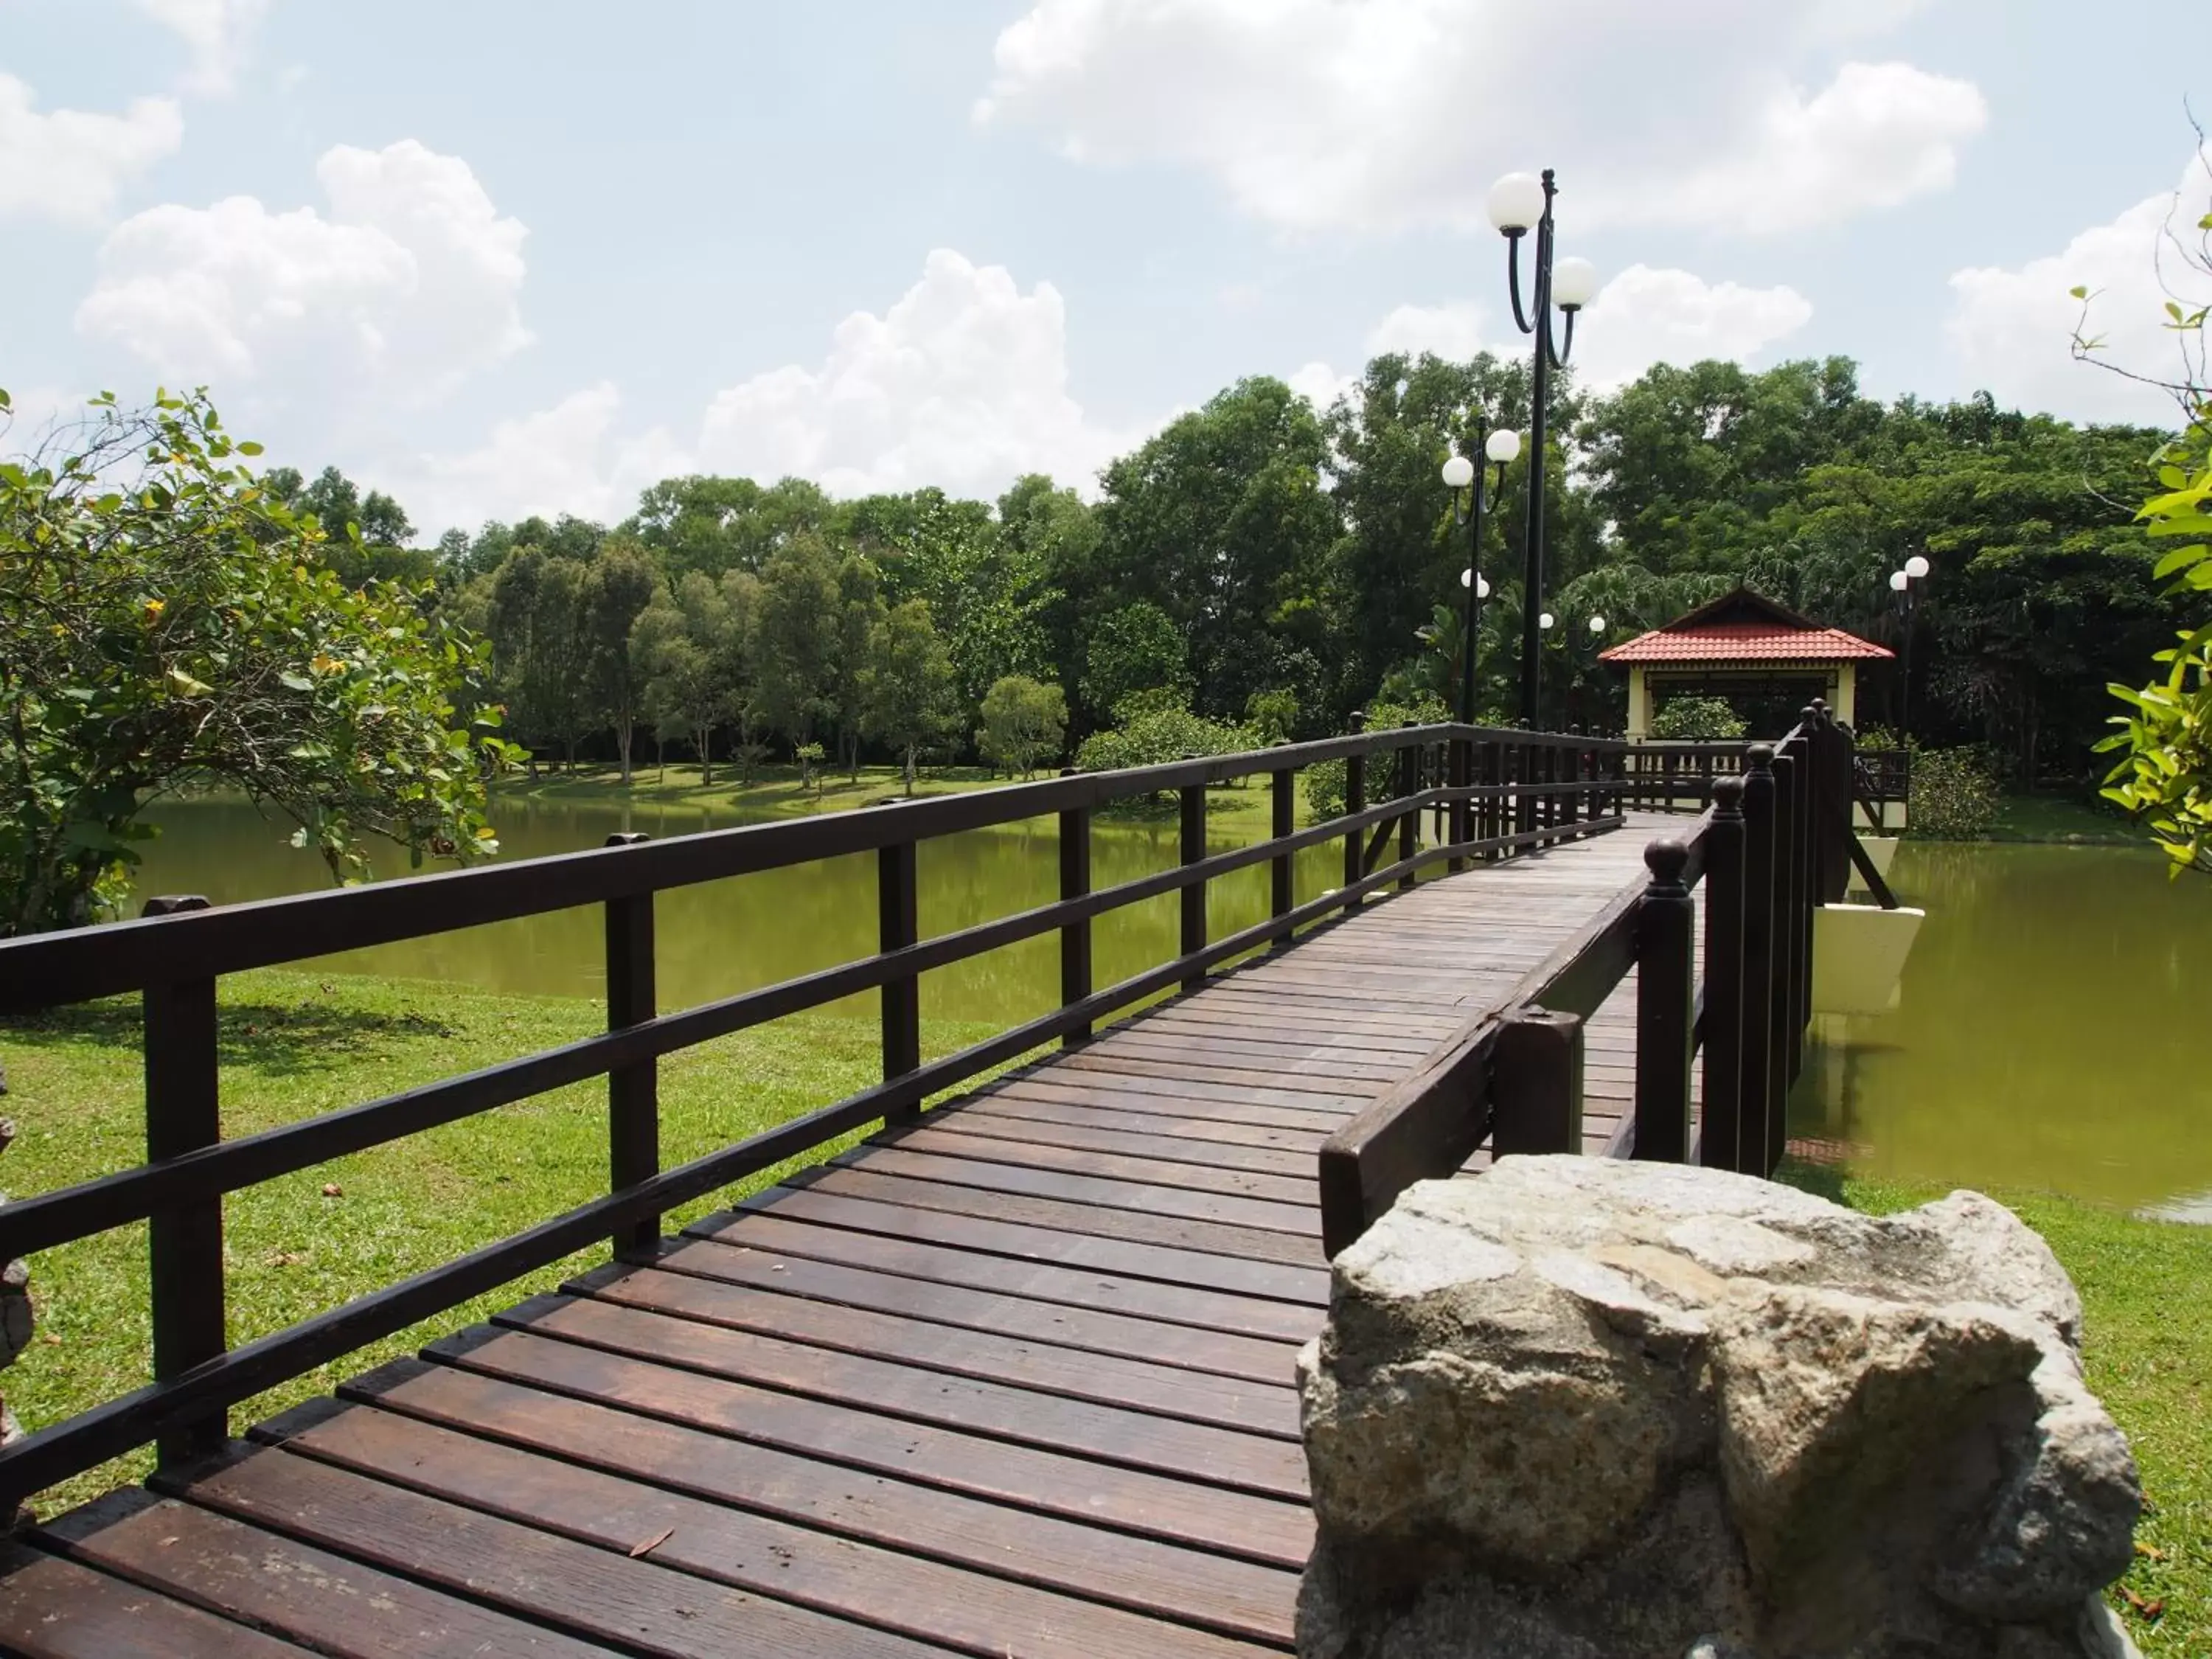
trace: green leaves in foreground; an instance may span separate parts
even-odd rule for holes
[[[2174,872],[2192,868],[2212,874],[2212,622],[2179,635],[2179,643],[2154,657],[2167,668],[2163,678],[2137,689],[2115,684],[2109,690],[2133,711],[2112,721],[2121,729],[2098,746],[2124,755],[2109,775],[2104,795],[2142,817],[2172,860]],[[2212,537],[2212,405],[2201,405],[2192,424],[2158,475],[2165,490],[2148,501],[2138,516],[2154,537]],[[2156,577],[2172,581],[2176,590],[2212,595],[2212,542],[2198,541],[2166,554],[2156,564]]]
[[[368,873],[363,837],[380,834],[423,856],[465,860],[497,850],[484,815],[484,775],[508,761],[495,709],[471,706],[479,665],[474,637],[427,614],[416,593],[380,581],[351,587],[329,568],[322,528],[269,496],[241,460],[258,450],[231,440],[203,393],[131,411],[104,395],[84,417],[0,467],[0,937],[94,921],[124,893],[147,801],[183,786],[228,785],[284,815],[342,879]]]

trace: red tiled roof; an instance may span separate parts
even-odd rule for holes
[[[1822,661],[1891,659],[1894,653],[1841,629],[1831,628],[1796,628],[1761,621],[1661,628],[1601,653],[1601,661],[1626,664],[1766,660]]]

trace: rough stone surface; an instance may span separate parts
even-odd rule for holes
[[[1968,1192],[1896,1217],[1868,1218],[1795,1189],[1718,1171],[1570,1157],[1509,1158],[1480,1179],[1419,1185],[1334,1265],[1329,1327],[1300,1357],[1304,1428],[1320,1533],[1298,1601],[1298,1651],[1308,1659],[2114,1659],[2133,1652],[2098,1593],[2127,1568],[2141,1496],[2125,1441],[2081,1380],[2079,1298],[2047,1246],[2000,1205]]]

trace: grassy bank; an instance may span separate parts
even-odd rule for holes
[[[605,1084],[572,1087],[233,1194],[225,1201],[229,1340],[235,1346],[509,1235],[606,1191]],[[597,1002],[489,995],[441,983],[264,972],[224,978],[219,1031],[224,1135],[239,1136],[576,1038],[603,1026]],[[38,1193],[138,1164],[143,1152],[138,1011],[135,1000],[89,1005],[0,1028],[17,1140],[0,1161],[0,1185],[17,1195]],[[39,1335],[0,1383],[18,1419],[33,1429],[143,1385],[150,1376],[144,1228],[137,1226],[41,1254],[31,1262]],[[800,1017],[675,1054],[660,1063],[663,1159],[672,1166],[867,1086],[880,1075],[874,1021]],[[264,1395],[233,1413],[240,1428],[473,1318],[482,1317],[605,1257],[603,1250],[580,1255]],[[36,1506],[48,1515],[151,1467],[142,1453],[54,1489]],[[924,1025],[925,1053],[945,1053],[989,1035],[992,1028],[940,1022]],[[672,1217],[672,1228],[729,1200],[727,1191]],[[773,1171],[744,1184],[749,1191],[777,1179]]]
[[[2114,809],[2079,797],[2051,794],[2008,794],[2002,799],[1996,817],[1987,836],[1989,840],[2008,842],[2143,846],[2149,844],[2147,834]]]
[[[543,772],[538,779],[518,778],[500,783],[494,793],[493,817],[501,801],[511,799],[614,805],[627,804],[694,809],[722,816],[797,817],[864,807],[902,794],[903,779],[896,767],[865,766],[855,779],[839,769],[817,775],[818,785],[802,785],[794,765],[761,767],[750,783],[739,785],[732,769],[718,766],[714,781],[705,782],[696,764],[637,768],[626,787],[614,766],[584,766],[573,772]],[[1209,823],[1217,829],[1264,836],[1269,827],[1269,794],[1263,780],[1248,780],[1209,793]],[[1022,781],[979,768],[921,768],[914,790],[917,798],[967,793]],[[1122,809],[1128,816],[1172,820],[1176,807],[1170,799],[1150,813],[1141,803]],[[1298,823],[1311,821],[1302,792],[1298,802]],[[1037,779],[1056,776],[1056,771],[1042,771]]]
[[[2047,1194],[1995,1193],[2046,1239],[2080,1289],[2085,1309],[2084,1354],[2087,1380],[2130,1438],[2149,1504],[2137,1532],[2138,1556],[2115,1601],[2146,1658],[2203,1659],[2212,1655],[2212,1435],[2205,1429],[2212,1396],[2212,1229],[2137,1220],[2110,1210]],[[1907,1188],[1843,1176],[1832,1169],[1786,1164],[1782,1178],[1872,1213],[1902,1209],[1942,1195],[1942,1189]]]

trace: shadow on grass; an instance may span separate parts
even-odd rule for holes
[[[249,1066],[273,1076],[331,1070],[386,1046],[392,1039],[454,1037],[454,1027],[412,1010],[392,1013],[314,1004],[261,1001],[223,1004],[217,1012],[218,1061],[221,1065]],[[110,999],[0,1021],[0,1045],[38,1048],[84,1041],[138,1052],[143,1040],[143,1012],[137,999]]]
[[[1838,1165],[1814,1162],[1791,1155],[1784,1158],[1776,1170],[1774,1180],[1848,1207],[1844,1194],[1845,1170]]]

